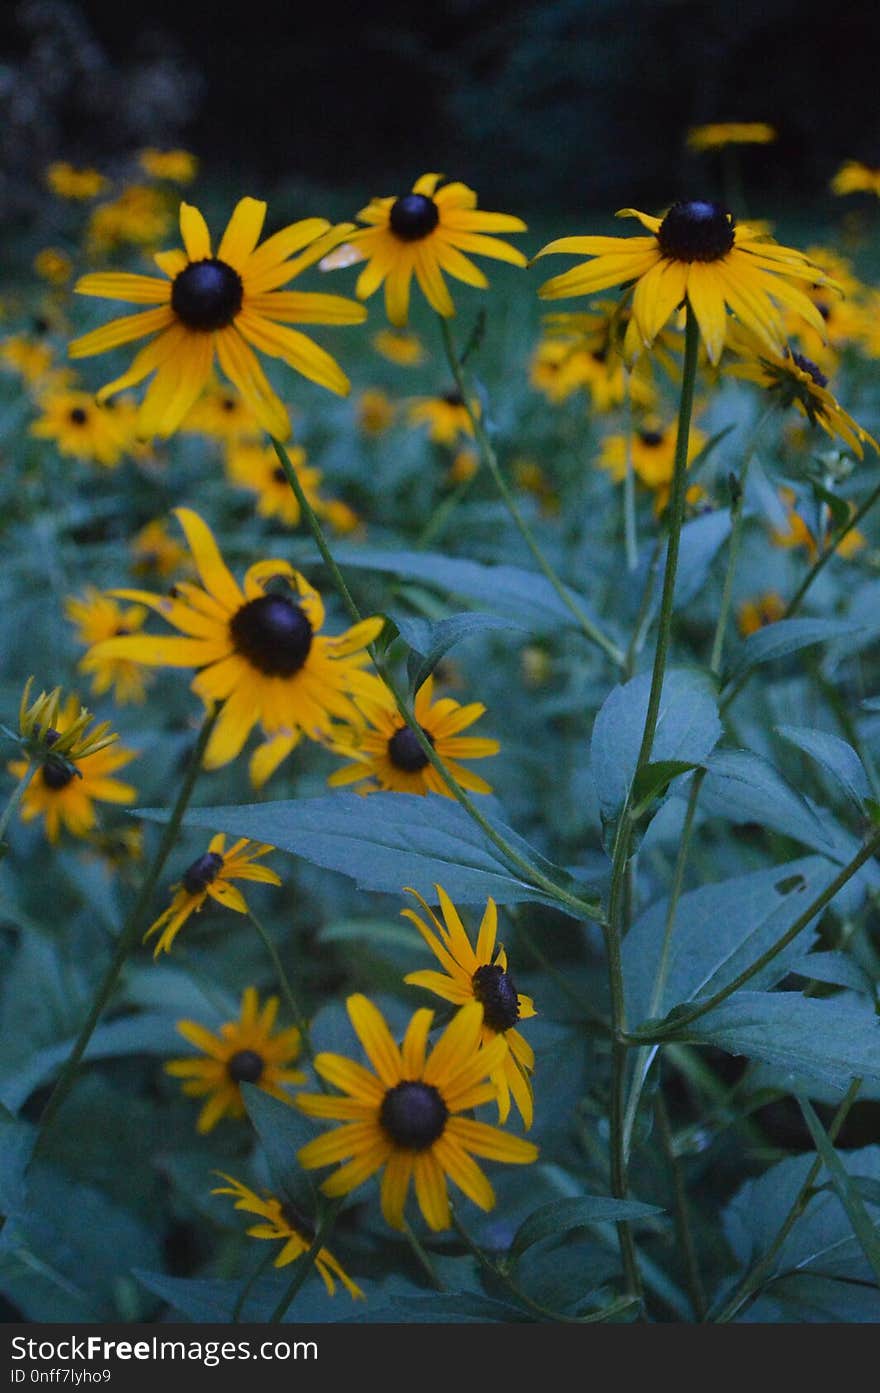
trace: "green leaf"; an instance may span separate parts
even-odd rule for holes
[[[706,761],[708,772],[701,789],[700,808],[703,813],[720,817],[734,823],[755,823],[789,837],[836,859],[834,844],[827,828],[803,797],[795,791],[766,759],[749,751],[737,750],[718,750]]]
[[[521,879],[490,840],[457,803],[438,796],[423,797],[395,792],[377,792],[367,797],[341,793],[305,799],[236,806],[207,807],[189,811],[183,823],[261,841],[354,879],[361,889],[399,895],[403,886],[411,885],[432,903],[436,903],[435,883],[441,883],[453,900],[478,904],[490,896],[504,904],[526,901],[555,904],[552,897]],[[513,849],[560,884],[576,888],[567,873],[549,863],[505,824],[486,818]],[[168,819],[165,810],[140,810],[138,816],[161,822]]]
[[[651,763],[643,767],[633,782],[632,793],[633,815],[638,816],[647,809],[656,798],[662,797],[671,781],[678,776],[699,767],[691,762],[677,760],[667,760]]]
[[[839,619],[809,618],[781,619],[749,635],[743,643],[729,677],[730,683],[739,682],[754,666],[790,655],[809,647],[860,632],[865,626]]]
[[[851,514],[850,502],[839,495],[826,488],[817,479],[811,479],[811,485],[815,500],[828,506],[831,516],[834,531],[840,530],[849,521]]]
[[[296,1108],[250,1084],[242,1084],[241,1090],[246,1109],[264,1150],[279,1198],[287,1198],[304,1210],[308,1217],[312,1217],[315,1206],[314,1189],[310,1180],[297,1161],[297,1151],[316,1135],[316,1126]]]
[[[21,1208],[25,1201],[24,1176],[31,1156],[35,1134],[31,1125],[14,1117],[6,1108],[0,1106],[0,1216],[5,1217]]]
[[[636,1221],[654,1218],[664,1213],[661,1207],[632,1200],[622,1200],[600,1196],[580,1196],[560,1200],[544,1205],[535,1211],[522,1223],[514,1236],[507,1257],[513,1263],[532,1245],[548,1238],[557,1237],[572,1230],[597,1224],[628,1220]]]
[[[809,727],[781,724],[774,728],[786,740],[817,761],[842,789],[847,796],[861,809],[871,796],[871,790],[865,770],[860,757],[850,744],[836,735]]]
[[[511,629],[528,632],[527,626],[512,619],[476,612],[466,612],[435,621],[407,616],[391,616],[401,636],[412,650],[407,664],[411,695],[418,690],[450,649],[464,639],[492,630]]]
[[[681,532],[679,557],[674,596],[674,606],[676,610],[681,610],[691,603],[703,588],[715,562],[716,556],[730,534],[731,524],[729,511],[723,510],[704,514],[684,524]],[[659,602],[662,585],[662,576],[658,574],[655,596],[655,604]]]
[[[849,988],[859,993],[871,996],[875,995],[875,985],[864,968],[849,954],[835,950],[806,953],[789,962],[787,968],[788,972],[808,980],[819,981]]]
[[[830,1176],[833,1188],[845,1210],[863,1252],[880,1286],[880,1231],[868,1213],[861,1195],[851,1180],[819,1119],[807,1098],[798,1097],[798,1102],[819,1154]]]
[[[182,1278],[170,1276],[158,1271],[135,1268],[133,1274],[141,1285],[186,1319],[197,1323],[222,1324],[230,1323],[246,1277],[235,1280]],[[336,1322],[350,1313],[351,1303],[346,1295],[338,1289],[336,1299],[330,1297],[317,1274],[311,1274],[284,1317],[284,1322]],[[241,1319],[246,1322],[265,1321],[280,1301],[290,1283],[290,1270],[258,1277],[243,1304]]]
[[[787,1325],[843,1323],[850,1325],[860,1323],[880,1323],[880,1308],[875,1287],[804,1273],[778,1279],[759,1299],[739,1316],[736,1323],[774,1323]]]

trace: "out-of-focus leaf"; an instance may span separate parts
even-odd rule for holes
[[[412,651],[408,660],[408,673],[411,691],[417,691],[452,647],[470,637],[504,629],[528,632],[527,626],[511,618],[477,612],[465,612],[436,621],[399,615],[392,616],[400,634]]]
[[[775,728],[782,737],[817,761],[839,785],[847,796],[860,807],[871,797],[871,788],[860,757],[850,744],[836,735],[808,727],[783,724]]]
[[[543,1206],[530,1215],[520,1227],[514,1237],[508,1255],[510,1261],[515,1261],[532,1245],[548,1238],[557,1237],[574,1229],[623,1220],[637,1221],[656,1217],[664,1212],[660,1207],[633,1200],[624,1201],[602,1196],[582,1196],[559,1200]]]

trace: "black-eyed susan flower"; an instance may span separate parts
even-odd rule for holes
[[[375,437],[384,433],[394,422],[396,411],[395,404],[382,389],[370,388],[361,393],[357,403],[357,421],[359,430],[366,435]]]
[[[35,273],[49,284],[56,287],[65,285],[70,278],[73,268],[73,263],[69,255],[61,249],[56,247],[46,247],[36,254],[33,261],[33,266]]]
[[[361,719],[351,696],[371,697],[379,680],[362,670],[370,660],[365,650],[383,628],[382,617],[369,618],[336,636],[321,635],[325,614],[321,597],[287,561],[266,560],[249,567],[241,588],[225,564],[209,528],[195,512],[184,508],[174,510],[189,543],[202,586],[181,580],[170,597],[139,590],[120,589],[111,593],[152,609],[180,631],[181,637],[129,636],[104,640],[95,650],[98,658],[125,658],[149,666],[191,667],[200,670],[190,686],[208,707],[221,700],[224,705],[207,745],[204,767],[217,768],[237,757],[258,722],[266,733],[287,740],[291,750],[304,733],[313,739],[330,733],[333,718],[344,721]]]
[[[190,562],[189,552],[178,540],[170,535],[165,519],[158,518],[150,521],[131,539],[130,548],[132,556],[131,570],[137,574],[154,573],[161,577],[166,577],[186,567]]]
[[[872,193],[880,198],[880,167],[863,163],[855,160],[849,160],[844,162],[832,178],[830,186],[832,192],[838,195],[846,195],[854,193]]]
[[[389,691],[377,683],[376,695],[356,700],[368,723],[349,728],[326,742],[329,749],[351,761],[331,775],[327,783],[335,787],[356,783],[365,785],[358,791],[390,790],[421,795],[431,792],[452,796],[437,771],[429,761],[411,728],[405,723]],[[448,696],[434,701],[434,678],[429,676],[415,695],[414,715],[428,741],[454,778],[466,789],[481,793],[491,793],[491,786],[460,762],[498,754],[500,747],[498,740],[461,735],[485,713],[485,706],[478,702],[462,705]]]
[[[218,1175],[227,1182],[226,1186],[215,1188],[212,1193],[218,1195],[231,1195],[236,1201],[234,1208],[259,1217],[263,1222],[253,1225],[245,1231],[249,1237],[274,1241],[283,1240],[283,1246],[273,1262],[273,1267],[280,1268],[289,1265],[309,1250],[316,1236],[315,1225],[289,1199],[281,1200],[269,1194],[262,1197],[234,1177],[218,1171]],[[351,1279],[327,1247],[321,1247],[318,1251],[314,1264],[331,1297],[335,1292],[335,1279],[339,1280],[353,1299],[364,1299],[364,1293]]]
[[[226,472],[231,484],[257,495],[257,513],[264,518],[276,518],[287,526],[296,527],[301,519],[300,505],[272,446],[256,442],[246,442],[228,446],[226,453]],[[332,500],[326,499],[320,492],[323,476],[322,471],[308,464],[306,452],[302,447],[288,446],[287,453],[305,495],[315,513],[333,526],[336,515]]]
[[[148,612],[142,605],[124,608],[111,596],[104,594],[94,586],[88,586],[82,596],[69,596],[65,602],[65,614],[75,624],[77,641],[90,649],[79,663],[79,670],[92,677],[92,690],[95,695],[102,695],[112,689],[117,704],[141,703],[145,700],[146,676],[141,665],[126,659],[101,659],[95,657],[94,645],[106,638],[136,633],[142,628]]]
[[[240,839],[227,850],[225,834],[217,834],[211,840],[207,851],[189,866],[177,886],[170,905],[149,928],[144,936],[144,943],[155,935],[159,936],[154,948],[154,957],[171,950],[176,936],[192,914],[200,912],[208,898],[235,912],[248,914],[248,907],[243,895],[232,883],[236,880],[281,885],[280,877],[268,867],[256,864],[257,860],[273,850],[271,846]]]
[[[90,258],[109,255],[131,246],[145,250],[157,248],[169,233],[172,225],[172,208],[164,192],[145,185],[131,185],[122,191],[116,198],[100,204],[91,212],[86,231],[86,249]]]
[[[727,122],[725,123],[710,123],[692,127],[687,134],[687,147],[695,151],[701,151],[721,149],[733,145],[756,144],[768,144],[776,141],[777,133],[773,126],[762,122]]]
[[[476,475],[480,466],[480,459],[478,453],[471,448],[465,447],[456,451],[448,470],[447,477],[449,484],[457,486],[466,483]]]
[[[31,695],[34,679],[31,675],[25,684],[20,702],[17,737],[30,758],[42,763],[46,758],[75,760],[95,753],[118,741],[118,735],[112,732],[110,722],[105,722],[93,727],[94,716],[73,697],[65,701],[60,686],[47,693],[44,689],[32,702]]]
[[[372,346],[382,357],[398,366],[411,367],[420,365],[428,355],[420,337],[413,332],[400,329],[385,328],[377,332],[371,339]]]
[[[363,308],[345,297],[280,290],[345,234],[316,217],[283,228],[258,246],[268,205],[251,197],[239,200],[215,254],[206,222],[197,208],[182,202],[179,223],[185,250],[156,253],[155,260],[165,279],[124,273],[93,273],[78,280],[76,292],[153,307],[116,320],[73,341],[68,349],[73,358],[87,357],[151,335],[125,374],[104,386],[98,394],[100,401],[155,374],[139,412],[141,434],[169,436],[177,429],[211,378],[215,356],[224,375],[238,388],[264,429],[282,439],[290,430],[287,413],[262,370],[253,349],[283,361],[308,378],[342,395],[348,391],[349,381],[333,358],[304,334],[287,326],[293,323],[359,323],[366,317]]]
[[[30,425],[30,433],[35,437],[52,440],[62,455],[96,463],[106,468],[112,468],[119,464],[131,439],[130,418],[113,408],[102,405],[89,392],[63,389],[49,392],[41,397],[42,414]]]
[[[256,442],[263,440],[263,430],[257,417],[243,396],[227,383],[212,379],[181,424],[181,430],[205,435],[229,445],[244,442]]]
[[[687,300],[693,311],[710,360],[717,364],[727,336],[728,306],[738,319],[775,351],[783,351],[785,340],[781,309],[794,309],[821,334],[824,330],[819,310],[795,282],[826,283],[828,278],[799,251],[779,245],[736,220],[721,204],[703,200],[677,201],[661,219],[627,208],[617,215],[637,218],[650,235],[625,238],[601,236],[567,237],[550,243],[537,254],[585,254],[592,259],[542,284],[538,293],[544,300],[588,294],[620,285],[633,284],[632,313],[623,349],[630,362],[642,348],[649,348],[675,311]]]
[[[107,187],[108,181],[98,170],[89,167],[78,168],[66,161],[55,161],[47,167],[45,175],[48,186],[58,197],[74,201],[88,201],[96,197]]]
[[[123,747],[102,727],[89,738],[90,716],[73,693],[62,705],[60,691],[43,698],[43,709],[35,713],[23,712],[22,720],[31,725],[31,739],[36,738],[40,752],[34,755],[32,745],[28,752],[41,763],[24,792],[21,803],[21,819],[27,822],[43,817],[47,839],[53,844],[58,841],[62,828],[79,838],[89,835],[96,824],[95,802],[128,805],[136,800],[136,788],[111,776],[135,759],[136,752]],[[20,780],[28,773],[30,759],[10,761],[8,771]]]
[[[347,240],[367,261],[357,280],[356,293],[361,300],[370,297],[384,282],[387,317],[393,326],[404,327],[408,319],[412,275],[432,308],[444,318],[456,313],[444,277],[444,272],[469,285],[484,289],[488,287],[487,277],[464,253],[486,256],[520,267],[527,265],[524,253],[492,234],[526,231],[526,224],[514,216],[477,210],[477,193],[458,181],[439,187],[442,174],[425,174],[416,181],[411,192],[397,197],[375,198],[356,216],[370,226],[351,233]]]
[[[459,391],[452,389],[446,393],[414,399],[408,407],[407,418],[410,425],[415,428],[428,427],[428,438],[434,443],[452,448],[458,444],[462,437],[473,436],[471,417],[464,399]],[[473,399],[470,403],[473,414],[479,417],[480,411],[478,399]]]
[[[745,637],[780,620],[785,617],[786,605],[781,596],[776,591],[768,591],[754,598],[741,602],[737,611],[737,626],[741,635]]]
[[[28,386],[34,387],[45,382],[53,367],[53,351],[51,345],[42,338],[25,334],[16,334],[8,337],[0,343],[0,366],[18,374]]]
[[[797,508],[797,498],[794,490],[786,487],[779,491],[779,500],[785,510],[785,527],[773,527],[770,531],[770,538],[773,545],[786,550],[804,548],[810,561],[815,561],[820,552],[820,543]],[[868,540],[858,529],[852,528],[835,547],[836,555],[845,560],[850,559],[866,546]],[[821,549],[827,544],[832,528],[832,519],[829,511],[821,538]],[[850,511],[854,510],[854,504],[850,504]]]
[[[659,418],[645,417],[629,437],[623,433],[612,433],[603,440],[599,460],[600,467],[608,471],[615,482],[621,482],[625,477],[628,448],[634,473],[645,486],[654,491],[668,489],[673,477],[678,427],[675,422],[664,424]],[[687,461],[689,465],[706,444],[706,435],[697,429],[692,429],[689,436]]]
[[[533,1049],[516,1028],[518,1022],[536,1015],[532,999],[518,992],[510,974],[505,949],[497,945],[497,906],[489,897],[478,932],[476,943],[473,947],[456,908],[443,888],[436,884],[443,920],[439,919],[418,892],[408,888],[421,907],[429,922],[407,907],[402,914],[414,924],[444,971],[422,970],[408,974],[404,979],[408,984],[422,987],[457,1006],[476,1000],[482,1010],[482,1046],[503,1038],[508,1050],[490,1078],[497,1088],[499,1123],[507,1122],[512,1095],[527,1129],[533,1122],[533,1099],[531,1076],[535,1062]]]
[[[560,496],[546,473],[536,461],[528,458],[520,457],[513,460],[511,466],[512,477],[518,488],[531,495],[538,503],[542,512],[548,515],[558,514],[560,507]]]
[[[289,1065],[299,1057],[302,1037],[297,1027],[289,1027],[272,1034],[280,1002],[276,996],[269,997],[261,1009],[256,987],[249,986],[243,991],[239,1020],[222,1024],[217,1035],[194,1021],[184,1020],[177,1023],[177,1031],[204,1056],[176,1059],[165,1064],[165,1072],[184,1081],[182,1090],[187,1096],[207,1098],[196,1121],[199,1134],[209,1133],[223,1117],[242,1118],[246,1112],[240,1084],[249,1083],[289,1104],[295,1102],[284,1086],[304,1084],[306,1075]]]
[[[437,1232],[451,1226],[447,1177],[482,1210],[492,1209],[495,1199],[492,1187],[473,1156],[525,1165],[538,1158],[536,1146],[462,1114],[497,1096],[490,1077],[499,1067],[507,1048],[501,1035],[481,1047],[483,1012],[476,1000],[461,1007],[426,1058],[433,1011],[420,1009],[413,1015],[399,1049],[378,1009],[360,993],[346,1001],[349,1018],[374,1072],[338,1054],[320,1053],[314,1061],[316,1072],[344,1095],[297,1095],[296,1105],[310,1116],[341,1121],[344,1125],[306,1144],[297,1155],[301,1164],[308,1170],[344,1162],[320,1187],[330,1197],[344,1196],[382,1169],[381,1206],[384,1218],[395,1230],[404,1228],[404,1213],[410,1185],[414,1181],[418,1204],[429,1228]]]
[[[198,161],[195,155],[183,149],[162,150],[149,146],[138,153],[138,161],[141,167],[150,177],[180,185],[192,182],[198,171]]]

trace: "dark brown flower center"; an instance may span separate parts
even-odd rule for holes
[[[272,476],[273,480],[279,483],[287,483],[287,476],[282,466],[278,465],[273,469]]]
[[[797,352],[791,352],[792,360],[797,366],[810,377],[815,384],[822,388],[827,387],[828,382],[828,378],[818,367],[814,362]]]
[[[517,990],[510,975],[498,965],[487,964],[478,968],[471,979],[475,998],[483,1005],[485,1023],[493,1030],[500,1033],[509,1029],[517,1023],[520,1014]]]
[[[429,235],[439,224],[439,210],[433,199],[422,194],[410,193],[397,199],[392,206],[390,214],[390,228],[398,238],[407,242],[420,240]]]
[[[460,391],[453,389],[443,394],[441,399],[447,404],[453,407],[460,407],[464,405],[464,399]]]
[[[209,852],[204,854],[191,864],[184,874],[182,883],[187,893],[191,895],[201,894],[216,878],[223,866],[223,857],[216,852]]]
[[[421,1082],[402,1082],[386,1092],[379,1114],[379,1122],[396,1146],[410,1150],[419,1151],[427,1149],[442,1135],[449,1115],[445,1102],[435,1087]]]
[[[289,1200],[285,1199],[281,1204],[281,1211],[284,1219],[291,1229],[310,1246],[316,1235],[316,1225],[295,1205]]]
[[[231,1080],[236,1083],[257,1083],[261,1078],[264,1067],[264,1061],[260,1054],[253,1050],[246,1049],[235,1052],[227,1062],[227,1072]]]
[[[388,740],[388,756],[394,766],[402,771],[414,773],[423,769],[429,764],[429,760],[420,744],[414,731],[408,726],[404,726]],[[434,742],[432,736],[422,728],[422,732],[433,748]]]
[[[81,407],[73,407],[69,413],[69,419],[72,424],[80,426],[85,424],[88,419],[87,412]]]
[[[72,767],[58,758],[50,756],[43,765],[41,773],[44,785],[52,791],[59,791],[68,786],[76,775]]]
[[[639,437],[642,444],[650,448],[655,448],[660,446],[663,442],[663,433],[655,430],[644,430],[639,432]]]
[[[300,606],[286,596],[279,594],[267,594],[245,604],[230,620],[230,633],[236,650],[257,670],[269,676],[291,677],[305,665],[311,648],[313,633],[311,624]]]
[[[683,262],[711,262],[723,258],[733,248],[735,240],[735,217],[720,205],[713,202],[696,200],[675,202],[665,216],[657,233],[660,250],[664,257]]]
[[[171,307],[177,317],[187,328],[197,331],[215,331],[230,325],[242,307],[243,285],[240,275],[228,264],[214,257],[191,263],[174,278],[171,294]]]

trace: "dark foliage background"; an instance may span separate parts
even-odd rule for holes
[[[8,194],[51,155],[97,158],[130,148],[133,140],[187,140],[214,173],[238,166],[258,177],[381,190],[425,166],[464,172],[485,197],[572,211],[624,202],[657,203],[694,183],[682,140],[689,124],[715,120],[766,120],[779,127],[779,145],[746,154],[751,189],[801,203],[822,194],[832,171],[844,156],[880,161],[880,114],[875,96],[880,7],[853,0],[831,6],[802,0],[741,0],[707,4],[684,0],[454,0],[431,6],[388,0],[301,7],[284,0],[210,7],[157,0],[141,8],[106,0],[77,4],[27,0],[0,6],[4,66],[0,72],[0,155]]]

